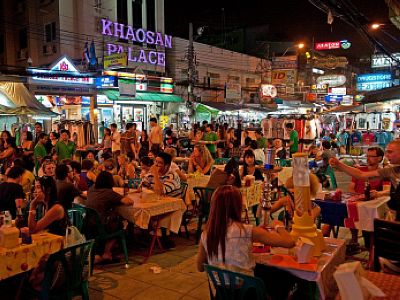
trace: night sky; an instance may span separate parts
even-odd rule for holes
[[[217,34],[224,26],[226,31],[241,27],[268,26],[269,30],[266,36],[270,41],[289,41],[294,42],[303,41],[311,46],[313,41],[334,41],[346,39],[352,43],[352,47],[348,50],[336,50],[335,55],[345,55],[349,57],[354,57],[368,56],[374,53],[375,47],[370,45],[356,30],[336,16],[332,25],[327,24],[327,14],[315,7],[307,0],[266,0],[262,1],[246,0],[213,1],[207,0],[194,1],[186,0],[170,0],[165,2],[165,13],[166,33],[188,39],[188,23],[193,22],[195,31],[199,26],[206,26],[204,33]],[[387,24],[383,27],[394,37],[376,31],[370,32],[391,52],[400,51],[400,31],[388,20],[388,8],[384,0],[350,0],[353,4],[369,21]]]

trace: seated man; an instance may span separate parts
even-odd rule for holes
[[[325,140],[323,141],[322,142],[322,152],[317,154],[317,156],[315,160],[319,166],[315,172],[315,174],[319,179],[319,180],[324,188],[328,188],[329,186],[329,181],[327,175],[326,177],[326,172],[329,165],[329,160],[331,157],[335,157],[335,155],[331,150],[331,143]]]
[[[377,147],[370,147],[367,151],[367,166],[360,166],[359,169],[364,172],[376,170],[380,169],[379,165],[382,161],[384,156],[384,152],[381,148]],[[377,179],[375,180],[370,180],[369,182],[371,190],[370,194],[371,198],[378,197],[384,195],[383,188],[383,179]],[[348,191],[354,193],[360,194],[364,194],[365,190],[365,180],[359,179],[352,177],[352,181],[349,186]],[[359,252],[358,233],[358,229],[350,229],[352,236],[351,242],[348,246],[349,252]],[[363,234],[365,246],[369,250],[370,242],[370,233],[363,231]]]
[[[15,166],[10,168],[7,174],[7,180],[0,184],[0,211],[6,211],[8,210],[11,214],[14,220],[16,216],[16,200],[18,199],[22,201],[25,197],[21,183],[24,170],[22,167]]]
[[[180,179],[178,175],[170,169],[172,159],[171,155],[164,152],[160,152],[157,156],[155,160],[155,165],[151,166],[148,174],[143,177],[142,182],[142,186],[150,189],[159,194],[173,196],[180,196],[181,191],[180,186]]]

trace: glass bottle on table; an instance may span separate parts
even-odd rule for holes
[[[365,187],[364,192],[366,202],[367,201],[371,200],[371,188],[369,180],[366,180],[365,183]]]
[[[21,228],[26,226],[24,217],[23,216],[22,209],[21,207],[17,207],[17,212],[16,216],[15,223],[16,228],[21,229]]]

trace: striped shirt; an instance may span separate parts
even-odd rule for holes
[[[177,197],[181,195],[180,183],[180,179],[177,173],[173,171],[169,170],[168,170],[166,174],[160,176],[159,178],[160,180],[163,184],[163,194],[173,197]],[[154,190],[154,176],[150,173],[143,177],[142,182],[143,186],[150,189]]]

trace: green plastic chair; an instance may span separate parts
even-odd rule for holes
[[[86,211],[84,207],[77,206],[73,206],[75,207],[68,209],[67,214],[68,212],[68,216],[72,224],[73,225],[81,232],[82,232],[84,224],[84,220],[86,216]]]
[[[256,277],[247,275],[244,274],[223,269],[213,266],[205,264],[204,266],[208,275],[209,285],[210,299],[215,300],[244,300],[248,299],[257,300],[263,300],[267,299],[267,294],[265,286],[262,280]],[[212,290],[210,280],[215,290],[215,295]]]
[[[81,295],[83,300],[89,300],[88,279],[88,275],[89,255],[92,249],[95,240],[89,240],[89,241],[66,248],[50,255],[44,267],[44,278],[41,285],[41,290],[37,291],[30,286],[27,291],[30,295],[43,300],[52,299],[73,299],[74,296]]]
[[[331,189],[336,190],[337,186],[337,183],[335,175],[333,170],[331,166],[329,165],[328,165],[325,172],[325,175],[329,177],[330,183],[330,185]]]
[[[132,178],[128,180],[128,187],[131,188],[138,189],[140,184],[141,184],[141,178]]]
[[[224,165],[228,163],[230,159],[231,158],[215,158],[214,163],[214,165]]]
[[[127,248],[125,235],[125,231],[121,229],[114,232],[108,233],[104,225],[101,220],[99,215],[96,210],[76,204],[75,203],[74,207],[79,207],[85,209],[86,215],[83,224],[82,233],[87,237],[91,237],[93,234],[90,229],[91,227],[88,226],[89,222],[95,225],[97,234],[94,238],[94,249],[96,249],[103,243],[109,240],[113,239],[117,239],[123,251],[125,259],[125,268],[129,268],[129,260]],[[91,275],[93,270],[95,254],[91,255]]]
[[[203,218],[206,222],[207,220],[209,215],[210,207],[210,203],[212,195],[215,190],[215,189],[204,187],[194,187],[193,190],[195,194],[198,198],[199,199],[198,210],[198,224],[196,234],[196,245],[199,242],[202,230]]]
[[[188,208],[185,209],[187,210],[183,213],[182,220],[182,226],[184,226],[185,230],[186,238],[189,239],[189,231],[187,227],[187,226],[189,222],[193,217],[193,211],[188,210]],[[186,200],[186,195],[188,187],[188,183],[184,182],[181,182],[181,197],[185,205],[186,205],[185,198]],[[180,229],[179,231],[179,235],[181,233]]]

